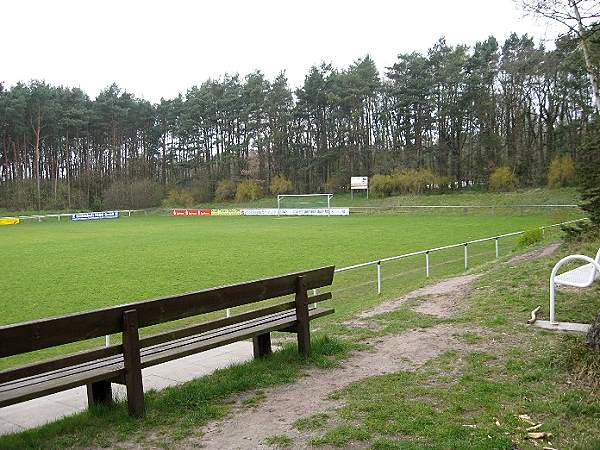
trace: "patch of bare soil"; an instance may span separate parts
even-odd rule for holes
[[[551,244],[545,247],[528,252],[514,257],[507,261],[506,264],[509,266],[514,266],[519,264],[523,262],[529,261],[540,258],[550,256],[557,251],[560,246],[563,243],[559,241]]]
[[[442,324],[431,328],[415,330],[400,335],[383,337],[370,342],[375,345],[372,351],[357,353],[338,368],[311,370],[298,382],[265,390],[266,400],[256,407],[248,408],[238,404],[230,416],[224,421],[212,423],[203,430],[204,435],[179,444],[183,448],[202,447],[216,449],[244,449],[269,448],[264,442],[269,436],[286,434],[294,440],[293,448],[308,448],[308,442],[313,436],[308,432],[301,433],[293,428],[293,423],[298,419],[341,406],[340,401],[328,398],[330,393],[363,378],[406,370],[415,370],[431,359],[448,350],[479,350],[498,344],[491,341],[474,344],[468,344],[455,335],[467,332],[481,334],[485,334],[485,330],[477,327],[459,327]]]
[[[482,274],[470,274],[444,280],[411,292],[404,296],[398,299],[383,303],[369,310],[363,312],[358,316],[363,319],[373,317],[377,315],[393,311],[408,300],[424,297],[430,297],[428,300],[415,307],[415,311],[440,317],[449,317],[457,311],[461,302],[470,291],[472,282],[482,276]],[[353,325],[349,321],[348,325]]]

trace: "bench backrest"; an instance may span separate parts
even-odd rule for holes
[[[137,324],[140,328],[224,309],[253,303],[295,293],[297,289],[297,279],[303,277],[305,289],[314,289],[330,285],[333,281],[334,267],[330,266],[280,276],[173,296],[110,307],[92,311],[4,326],[0,327],[0,358],[98,337],[123,331],[123,316],[126,311],[136,310],[137,314]],[[108,353],[116,353],[116,349],[112,350]]]

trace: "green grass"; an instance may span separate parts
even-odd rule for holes
[[[537,423],[543,423],[539,430],[549,432],[554,436],[537,447],[592,449],[600,448],[600,399],[597,394],[600,356],[586,349],[581,335],[567,335],[526,327],[525,322],[534,306],[541,304],[547,314],[548,291],[547,282],[552,265],[563,255],[577,252],[594,254],[600,244],[600,239],[592,239],[585,242],[576,242],[562,248],[560,254],[512,267],[498,265],[475,283],[475,290],[467,301],[468,307],[462,314],[444,322],[484,327],[488,330],[486,335],[470,332],[454,334],[467,346],[464,350],[449,351],[430,361],[421,369],[367,378],[330,395],[345,405],[331,415],[332,428],[325,426],[312,441],[313,445],[343,447],[362,439],[362,446],[374,449],[435,449],[439,448],[470,449],[536,448],[535,444],[525,439],[528,424],[517,417],[526,413]],[[600,308],[600,285],[591,289],[558,293],[557,308],[562,320],[591,322]],[[413,324],[420,320],[409,312],[410,304],[403,304],[397,311],[379,316],[378,321],[394,323],[397,317],[412,317]],[[497,342],[484,351],[471,348],[493,340]],[[430,326],[432,322],[421,319],[420,326]]]
[[[3,279],[3,289],[0,294],[3,311],[0,324],[14,323],[184,292],[331,264],[339,267],[383,257],[532,227],[553,222],[553,216],[539,211],[536,215],[498,214],[437,215],[425,214],[335,217],[271,218],[265,217],[183,217],[151,216],[92,222],[42,222],[2,228],[0,271]],[[330,322],[346,317],[361,307],[382,300],[374,292],[373,266],[362,270],[338,274],[334,288],[336,315]],[[425,283],[421,259],[387,263],[383,270],[384,284],[389,293]],[[437,277],[461,271],[462,248],[432,256],[432,274]],[[494,246],[488,243],[479,250],[474,245],[471,260],[474,265],[489,258]],[[101,343],[101,338],[92,342],[44,351],[34,357],[47,356]],[[27,355],[0,361],[0,368],[30,359]],[[502,242],[504,252],[512,245]]]
[[[293,439],[288,436],[284,434],[279,435],[275,435],[267,437],[264,441],[265,444],[271,447],[280,449],[289,448],[293,447]]]
[[[122,440],[144,447],[146,443],[167,448],[211,420],[222,418],[229,410],[231,394],[251,392],[241,404],[250,408],[261,405],[266,387],[296,380],[308,366],[331,367],[347,355],[349,345],[363,347],[367,338],[449,323],[478,325],[489,329],[491,334],[457,333],[455,337],[467,346],[481,345],[483,340],[511,337],[515,345],[483,351],[448,352],[427,363],[421,370],[368,378],[330,395],[345,403],[339,410],[299,419],[293,427],[300,432],[311,432],[313,446],[369,446],[374,449],[475,448],[532,448],[523,438],[525,426],[515,416],[528,413],[556,436],[551,441],[558,448],[599,448],[600,440],[597,423],[600,418],[600,402],[594,390],[600,360],[581,351],[581,339],[526,328],[523,324],[533,307],[547,304],[547,276],[558,255],[514,268],[496,265],[490,273],[477,281],[467,311],[447,321],[411,311],[418,300],[404,303],[398,310],[373,318],[373,329],[350,329],[341,322],[370,307],[435,279],[464,272],[462,248],[431,255],[431,279],[425,279],[423,255],[383,265],[383,295],[375,294],[375,267],[338,274],[333,287],[335,313],[312,324],[321,337],[313,340],[313,356],[308,360],[297,357],[293,346],[264,359],[222,370],[183,385],[147,394],[147,415],[141,419],[130,419],[122,402],[114,408],[97,408],[27,432],[0,437],[0,448],[49,448],[114,446]],[[88,223],[34,223],[0,229],[4,288],[0,297],[3,307],[2,323],[10,323],[209,287],[328,264],[341,266],[382,257],[551,223],[567,218],[564,212],[502,213],[460,212],[364,215],[336,218],[266,218],[262,217],[180,218],[153,216]],[[599,287],[589,292],[558,293],[557,314],[566,320],[589,321],[598,308]],[[493,242],[470,246],[470,267],[488,263],[494,256]],[[577,252],[594,254],[600,243],[597,239],[562,249],[562,254]],[[264,443],[277,448],[294,447],[288,435],[270,436]],[[500,241],[502,256],[517,247],[517,238]],[[29,356],[0,360],[0,367],[27,361]],[[323,333],[347,337],[357,345],[323,337]],[[32,356],[41,357],[68,350],[61,348]],[[490,201],[490,193],[478,201]]]
[[[0,436],[0,449],[52,449],[76,447],[80,448],[114,446],[120,441],[135,442],[143,448],[147,438],[151,441],[152,448],[158,445],[168,448],[172,442],[186,437],[195,429],[212,420],[224,417],[230,409],[229,397],[233,394],[294,381],[309,367],[329,368],[337,366],[337,361],[346,357],[352,346],[343,341],[322,336],[313,337],[311,357],[300,358],[295,345],[287,345],[284,349],[264,358],[218,370],[211,374],[178,386],[146,394],[146,415],[140,419],[128,417],[126,404],[122,402],[112,407],[98,407],[35,429],[16,434]]]

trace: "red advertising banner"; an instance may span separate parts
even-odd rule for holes
[[[211,209],[175,209],[171,210],[170,215],[175,216],[210,216],[211,214]]]

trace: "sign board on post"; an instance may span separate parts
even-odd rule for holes
[[[211,209],[175,209],[171,210],[170,215],[175,216],[210,216],[212,212]]]
[[[119,217],[119,211],[102,211],[100,212],[90,212],[76,213],[71,215],[71,220],[74,221],[97,220],[106,219],[115,219]]]
[[[351,177],[351,189],[352,199],[353,197],[354,190],[366,190],[367,192],[367,200],[368,198],[368,177],[358,176],[360,177]]]

